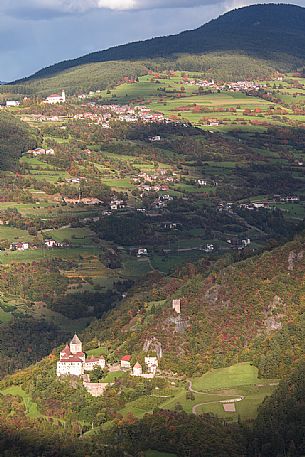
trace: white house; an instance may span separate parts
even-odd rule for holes
[[[44,242],[45,245],[50,248],[57,247],[58,245],[57,241],[53,239],[45,239]]]
[[[61,95],[57,94],[53,94],[47,97],[45,102],[48,104],[56,104],[65,103],[66,99],[65,91],[63,90]]]
[[[212,244],[207,244],[205,249],[203,250],[208,253],[210,252],[213,252],[214,250],[214,245]]]
[[[15,107],[20,106],[20,102],[15,100],[8,100],[10,101],[6,101],[6,107]]]
[[[112,200],[110,204],[111,211],[112,210],[116,210],[124,208],[126,206],[124,201],[122,200]]]
[[[149,140],[151,142],[157,142],[161,141],[161,136],[157,135],[157,136],[150,137]]]
[[[147,249],[143,248],[139,248],[137,252],[137,257],[139,258],[143,256],[148,256],[148,252]]]
[[[29,248],[29,243],[25,242],[16,242],[18,243],[14,243],[10,244],[10,250],[15,251],[21,251],[28,250]]]
[[[198,179],[197,182],[199,186],[207,186],[208,184],[208,182],[207,181],[202,179]]]

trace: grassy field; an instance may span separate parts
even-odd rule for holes
[[[142,397],[127,404],[120,412],[122,415],[132,414],[136,417],[141,418],[144,414],[152,412],[155,407],[165,409],[174,410],[178,404],[187,412],[196,414],[207,413],[212,413],[227,420],[237,420],[239,416],[244,420],[252,419],[256,417],[258,406],[261,404],[265,397],[271,395],[273,391],[278,383],[276,380],[258,379],[258,370],[249,363],[240,363],[230,367],[211,371],[199,378],[192,379],[193,399],[187,399],[187,387],[181,383],[177,386],[168,388],[163,391],[161,390],[149,397]],[[231,400],[235,400],[235,405],[236,411],[231,413],[225,412],[223,404]]]
[[[218,389],[229,388],[237,386],[246,385],[251,385],[258,382],[258,372],[257,368],[248,363],[240,363],[227,368],[219,369],[214,370],[209,372],[198,378],[194,378],[192,381],[193,389],[200,391],[206,391]]]

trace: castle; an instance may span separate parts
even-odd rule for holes
[[[69,345],[66,345],[64,349],[60,353],[60,358],[57,364],[57,376],[72,375],[80,377],[80,376],[84,375],[85,371],[92,371],[95,367],[99,366],[103,369],[105,366],[105,360],[103,356],[96,358],[94,357],[86,358],[86,356],[82,349],[82,343],[76,334],[75,334]]]

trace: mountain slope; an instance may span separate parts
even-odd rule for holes
[[[190,265],[179,278],[157,280],[152,278],[150,284],[143,285],[118,308],[112,311],[102,322],[98,321],[92,324],[85,332],[84,337],[89,347],[93,347],[99,340],[102,346],[109,346],[111,357],[126,353],[140,353],[149,341],[160,344],[163,350],[162,368],[190,374],[203,372],[209,369],[230,365],[239,361],[253,361],[264,377],[283,377],[287,371],[304,357],[305,286],[302,278],[305,272],[304,237],[262,255],[225,267],[223,262],[215,265],[204,263],[196,268]],[[171,302],[172,298],[182,298],[180,318],[173,312]]]
[[[232,11],[194,30],[183,32],[177,35],[154,38],[149,40],[136,42],[111,48],[107,50],[91,53],[77,59],[68,60],[40,70],[28,79],[47,77],[74,67],[90,63],[117,60],[129,60],[162,57],[168,57],[178,53],[186,53],[195,54],[222,51],[235,51],[247,53],[264,58],[284,59],[280,54],[287,54],[291,57],[303,59],[305,48],[305,9],[297,6],[280,4],[268,4],[266,5],[256,5]]]

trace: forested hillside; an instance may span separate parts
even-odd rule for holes
[[[297,6],[289,5],[270,5],[256,5],[232,11],[210,22],[195,30],[187,31],[175,35],[137,42],[111,48],[107,50],[89,54],[80,58],[61,62],[38,72],[30,78],[44,78],[74,67],[90,63],[120,60],[134,60],[161,57],[168,57],[178,53],[197,54],[224,51],[232,51],[254,55],[260,58],[271,58],[277,63],[288,62],[292,67],[302,60],[304,55],[305,29],[305,9]]]
[[[20,157],[22,152],[24,152],[35,145],[35,140],[31,135],[26,125],[14,117],[6,114],[0,114],[0,171],[9,170],[15,168],[17,161]]]
[[[304,401],[305,393],[305,366],[304,361],[294,372],[290,378],[282,382],[278,389],[271,397],[266,399],[261,407],[257,418],[254,424],[254,439],[250,448],[250,454],[254,456],[259,455],[263,457],[280,457],[284,456],[299,457],[305,455],[305,405]]]
[[[144,63],[140,62],[135,62],[127,61],[125,62],[108,62],[86,65],[82,65],[67,71],[61,72],[55,75],[51,75],[46,78],[36,78],[27,82],[10,85],[6,85],[0,86],[0,93],[7,93],[32,96],[46,96],[53,92],[57,92],[59,88],[64,89],[68,95],[87,93],[91,91],[106,89],[115,85],[127,79],[135,79],[140,76],[147,74],[148,70]]]
[[[201,373],[212,367],[226,366],[244,360],[253,361],[262,375],[270,378],[283,376],[299,361],[304,357],[304,295],[305,245],[302,237],[277,249],[232,265],[225,266],[226,259],[214,264],[204,261],[196,265],[188,265],[177,278],[160,279],[152,277],[149,283],[143,284],[131,294],[120,307],[110,312],[106,318],[91,325],[83,334],[90,349],[99,341],[102,346],[106,344],[110,349],[111,357],[115,358],[117,353],[139,352],[147,340],[156,340],[162,345],[163,351],[162,367],[187,374]],[[181,316],[175,317],[172,311],[171,298],[182,298]]]

